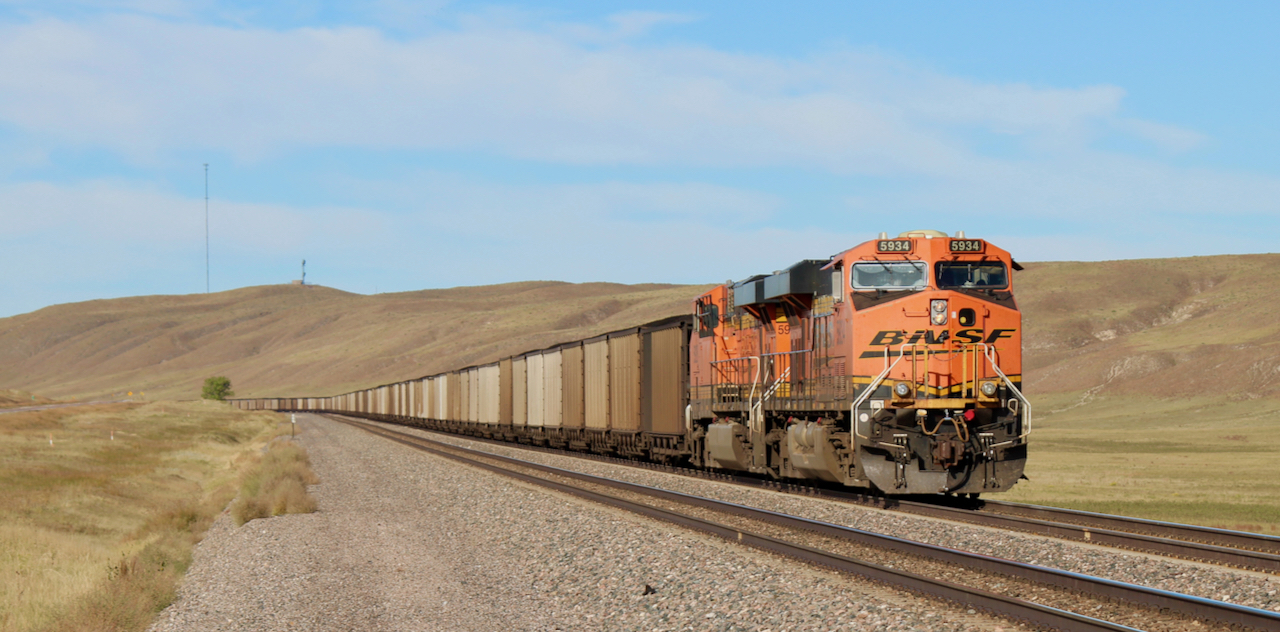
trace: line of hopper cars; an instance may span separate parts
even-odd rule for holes
[[[934,231],[911,231],[890,239],[886,234],[827,259],[802,261],[785,270],[715,287],[694,300],[691,313],[456,370],[330,397],[234,399],[239,408],[338,413],[470,435],[705,468],[752,472],[781,479],[820,480],[892,494],[975,494],[1008,490],[1022,476],[1030,427],[1030,405],[1021,391],[1021,316],[1013,297],[1011,270],[1020,269],[1007,252],[987,242]]]

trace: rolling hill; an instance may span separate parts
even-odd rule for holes
[[[261,286],[211,294],[125,298],[55,306],[0,320],[0,385],[58,398],[84,398],[144,391],[148,398],[192,399],[197,397],[205,377],[227,375],[240,396],[286,393],[328,394],[423,375],[684,312],[698,288],[663,285],[571,284],[552,282],[527,282],[501,285],[364,296],[318,286]]]
[[[204,377],[221,374],[230,377],[239,395],[326,394],[423,375],[684,312],[704,286],[585,284],[526,282],[500,285],[365,296],[318,286],[260,286],[212,294],[124,298],[55,306],[0,320],[0,386],[58,398],[85,398],[133,391],[164,398],[194,398]],[[1206,396],[1252,400],[1280,394],[1280,318],[1273,312],[1280,303],[1280,254],[1088,263],[1032,263],[1015,276],[1016,297],[1024,313],[1027,391],[1043,397],[1071,394],[1078,405],[1105,394],[1164,397]]]
[[[1027,480],[1005,496],[1009,499],[1230,527],[1280,531],[1280,493],[1272,484],[1280,469],[1280,254],[1083,263],[1032,263],[1014,276],[1015,294],[1024,314],[1025,388],[1033,404],[1033,445]],[[139,297],[60,305],[0,320],[0,389],[8,389],[0,407],[39,396],[71,399],[143,391],[148,399],[195,399],[206,376],[228,375],[240,396],[332,394],[428,374],[683,313],[704,286],[524,283],[364,296],[318,286],[263,286],[205,295]]]

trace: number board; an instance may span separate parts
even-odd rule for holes
[[[985,243],[983,240],[960,239],[952,239],[950,242],[950,252],[955,253],[980,253],[984,251]]]
[[[913,249],[913,241],[910,239],[891,239],[889,240],[878,240],[877,245],[877,251],[881,253],[910,253]]]

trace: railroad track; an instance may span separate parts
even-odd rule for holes
[[[1199,622],[1242,629],[1280,630],[1280,614],[1257,609],[940,547],[740,505],[603,478],[455,446],[346,417],[324,416],[424,451],[535,484],[672,523],[777,554],[856,575],[1037,626],[1061,630],[1185,630]],[[1034,594],[1042,601],[1073,604],[1075,611],[1019,598],[1020,594]],[[1112,622],[1077,612],[1090,606],[1111,613]],[[1013,579],[1016,585],[999,592],[993,578]],[[925,573],[908,572],[896,567],[906,564]]]
[[[1104,514],[1082,511],[998,501],[984,501],[982,511],[1030,519],[1076,524],[1086,528],[1111,530],[1206,544],[1212,546],[1257,552],[1269,555],[1273,559],[1280,559],[1280,537],[1262,534]],[[1280,567],[1272,567],[1277,571]]]
[[[896,510],[986,526],[1015,530],[1058,538],[1217,564],[1280,575],[1280,554],[1276,553],[1280,540],[1271,536],[1173,523],[1165,523],[1134,518],[996,501],[984,501],[978,509],[959,509],[926,503],[903,502]]]
[[[847,490],[784,482],[745,475],[714,472],[644,462],[610,456],[500,441],[460,434],[467,439],[518,449],[525,449],[604,462],[611,464],[666,472],[795,494],[819,497],[927,517],[1040,535],[1062,539],[1280,575],[1280,537],[1237,531],[1056,508],[988,500],[963,502],[959,505],[892,498]]]

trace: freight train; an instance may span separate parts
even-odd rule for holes
[[[805,260],[783,270],[717,286],[693,300],[691,313],[447,372],[330,397],[234,399],[238,408],[339,413],[457,433],[711,469],[750,472],[779,479],[817,480],[894,495],[987,493],[1008,490],[1023,476],[1030,428],[1030,405],[1021,390],[1021,316],[1013,295],[1011,271],[1022,269],[1007,252],[983,240],[933,231],[909,231],[892,238],[885,234],[825,260]]]

